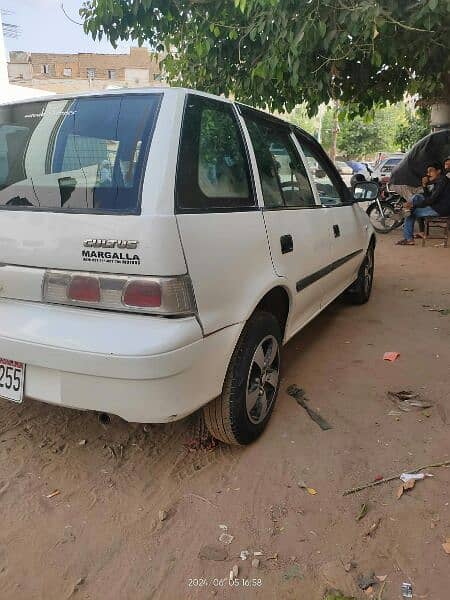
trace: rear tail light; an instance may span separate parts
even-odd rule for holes
[[[71,279],[68,290],[67,295],[70,300],[84,302],[93,302],[97,303],[100,302],[100,288],[98,278],[90,276],[73,276]]]
[[[44,277],[42,298],[44,302],[77,306],[93,307],[99,309],[169,315],[181,315],[194,314],[197,310],[191,281],[188,275],[172,277],[145,277],[76,272],[53,270],[47,270]]]
[[[159,284],[155,282],[141,281],[132,281],[126,286],[123,298],[123,302],[128,306],[157,308],[161,306],[161,288]]]

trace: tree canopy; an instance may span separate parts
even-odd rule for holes
[[[399,125],[396,131],[395,137],[395,141],[402,151],[406,152],[408,150],[418,141],[430,132],[430,114],[426,111],[422,110],[415,113],[407,113],[405,122]]]
[[[167,52],[164,66],[171,80],[217,94],[232,94],[241,101],[275,110],[288,111],[303,101],[312,115],[321,103],[334,99],[362,114],[377,105],[400,100],[406,91],[419,94],[426,99],[445,98],[449,89],[450,53],[450,0],[86,0],[80,11],[86,32],[97,38],[105,36],[114,44],[121,40],[135,39],[141,44],[147,42],[154,50]]]

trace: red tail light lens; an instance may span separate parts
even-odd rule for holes
[[[126,286],[123,298],[124,304],[128,306],[154,308],[160,307],[162,298],[161,287],[157,282],[141,281],[132,281]]]
[[[67,294],[68,298],[75,301],[88,302],[93,302],[97,303],[100,302],[100,288],[99,281],[96,277],[82,276],[73,276],[71,279]]]

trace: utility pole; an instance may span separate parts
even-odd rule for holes
[[[9,86],[9,82],[7,64],[6,53],[4,41],[4,30],[2,20],[2,13],[0,10],[0,88],[1,92],[6,94],[6,91]]]

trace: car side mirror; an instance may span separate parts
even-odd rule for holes
[[[353,197],[355,202],[359,202],[372,201],[376,199],[378,195],[379,191],[379,185],[373,182],[357,182],[353,188]]]

